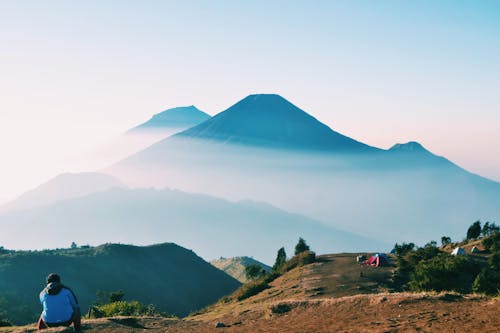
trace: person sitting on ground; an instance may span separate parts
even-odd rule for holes
[[[38,322],[38,328],[39,330],[52,327],[73,325],[76,332],[80,332],[81,326],[81,316],[78,302],[72,290],[61,283],[60,276],[54,273],[50,273],[46,278],[47,285],[41,292],[39,296],[40,301],[43,307],[43,311]]]

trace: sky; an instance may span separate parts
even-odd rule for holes
[[[472,172],[500,182],[500,1],[473,1],[260,1],[138,1],[51,1],[0,0],[0,148],[2,166],[0,170],[0,203],[10,200],[60,173],[98,170],[110,162],[91,158],[89,153],[111,141],[125,131],[167,108],[192,104],[213,116],[246,96],[255,93],[278,93],[339,132],[374,146],[388,148],[394,144],[414,140]]]

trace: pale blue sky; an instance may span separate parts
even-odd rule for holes
[[[212,115],[251,93],[279,93],[336,130],[372,145],[386,148],[397,142],[417,140],[436,153],[447,157],[467,169],[500,181],[500,1],[132,1],[0,1],[0,146],[3,168],[0,177],[0,203],[63,171],[90,170],[105,166],[100,162],[82,158],[83,154],[165,108],[193,104]]]

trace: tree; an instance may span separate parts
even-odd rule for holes
[[[468,228],[467,233],[467,240],[476,239],[480,236],[481,232],[481,223],[480,221],[476,221]]]
[[[395,245],[392,251],[390,251],[394,253],[398,256],[403,256],[412,251],[415,249],[415,244],[413,243],[405,243],[403,242],[400,246],[397,242]]]
[[[442,236],[444,237],[441,237],[441,244],[444,246],[451,243],[451,238],[446,236]]]
[[[246,265],[245,270],[246,276],[248,280],[253,280],[264,275],[265,275],[265,271],[260,265],[256,264],[252,264],[247,266]]]
[[[74,242],[72,242],[70,247],[72,248],[70,249],[76,249],[77,248],[77,244]]]
[[[111,292],[109,294],[109,303],[117,302],[122,300],[124,296],[124,292],[121,290],[113,292]]]
[[[306,243],[304,239],[300,238],[296,246],[295,247],[295,255],[297,255],[303,252],[308,251],[310,250],[309,246]]]
[[[277,255],[275,262],[274,266],[273,264],[273,269],[274,271],[278,271],[286,262],[286,253],[284,247],[283,247],[278,250]]]
[[[489,236],[495,233],[500,232],[500,227],[498,226],[494,223],[486,222],[483,226],[482,230],[481,231],[482,236],[485,237]]]

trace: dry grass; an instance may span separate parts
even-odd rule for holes
[[[390,278],[394,268],[378,268],[361,266],[355,263],[355,254],[321,255],[319,262],[292,270],[270,283],[271,287],[256,295],[242,301],[232,300],[216,304],[202,313],[181,320],[175,319],[144,317],[135,318],[131,321],[126,318],[97,319],[84,321],[84,332],[139,332],[145,330],[152,332],[293,332],[484,332],[496,332],[500,324],[500,299],[486,297],[479,295],[463,295],[455,293],[390,293]],[[9,329],[0,329],[0,332],[34,332],[33,327]],[[227,327],[215,328],[218,322],[224,323]]]

